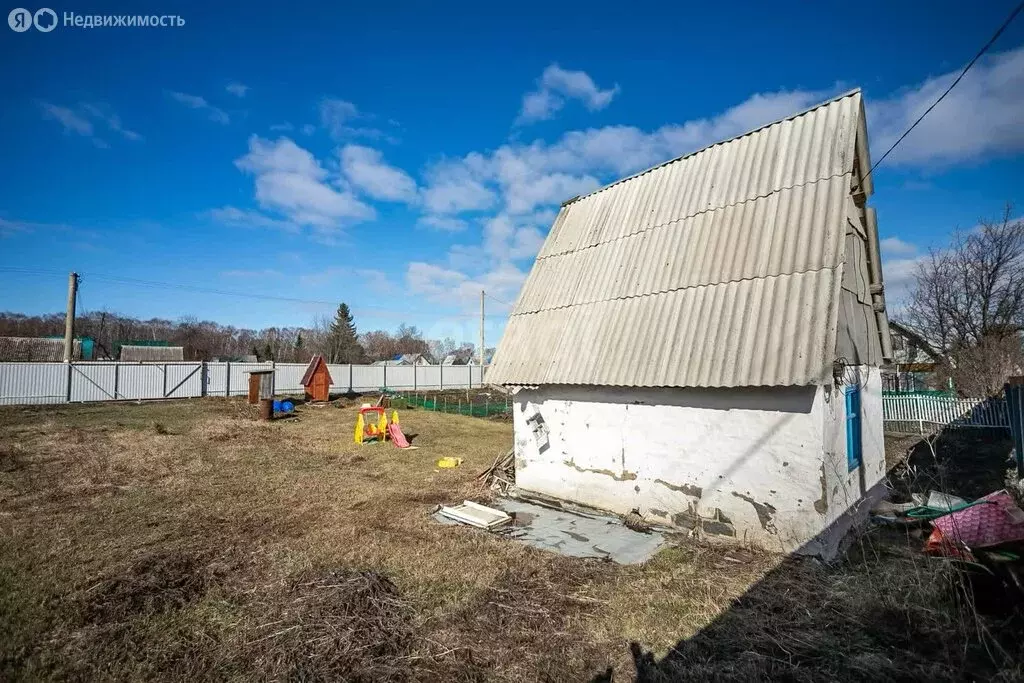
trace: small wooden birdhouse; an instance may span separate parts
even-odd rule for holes
[[[306,399],[310,401],[329,401],[330,388],[333,382],[328,369],[327,363],[322,355],[316,355],[311,360],[304,374],[301,382],[304,387]]]

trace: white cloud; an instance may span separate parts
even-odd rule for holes
[[[341,169],[346,179],[355,187],[375,199],[399,202],[414,202],[418,196],[416,182],[404,171],[385,162],[381,152],[373,148],[349,144],[340,150]]]
[[[283,278],[284,274],[280,270],[268,269],[247,270],[243,269],[231,270],[225,271],[221,273],[221,277],[236,279],[253,280],[278,279]]]
[[[456,213],[466,211],[479,211],[491,208],[497,201],[497,194],[485,186],[487,175],[474,168],[473,158],[483,158],[471,155],[462,160],[440,163],[428,168],[425,174],[428,184],[423,193],[423,203],[427,211],[434,214]]]
[[[321,236],[337,229],[343,224],[375,218],[376,213],[372,207],[361,201],[349,191],[335,189],[328,184],[328,172],[311,153],[287,138],[272,141],[253,136],[249,142],[249,152],[235,162],[240,169],[255,175],[256,200],[263,209],[279,212],[295,224],[312,226],[321,230]]]
[[[895,257],[911,255],[916,253],[918,249],[916,245],[904,241],[897,237],[891,237],[880,240],[880,244],[883,255]]]
[[[287,137],[281,137],[275,142],[255,136],[249,138],[249,153],[234,162],[240,169],[256,174],[275,172],[289,172],[321,179],[326,178],[327,172],[311,152],[299,146]]]
[[[321,288],[343,277],[350,277],[353,271],[349,268],[345,268],[334,266],[330,266],[332,267],[312,269],[312,272],[303,273],[298,277],[299,284],[305,287]]]
[[[222,124],[227,124],[231,121],[229,115],[223,110],[212,105],[203,97],[170,90],[168,94],[171,98],[189,108],[205,112],[210,120]]]
[[[290,132],[294,130],[294,125],[288,122],[282,123],[269,125],[269,130],[276,132]]]
[[[86,137],[91,137],[93,133],[93,124],[86,118],[75,113],[72,109],[41,101],[40,105],[46,118],[58,121],[63,126],[65,133],[73,132]]]
[[[716,116],[667,125],[649,132],[630,126],[613,126],[568,132],[555,142],[508,143],[489,153],[473,152],[460,159],[440,161],[426,170],[425,207],[432,214],[488,210],[501,200],[503,212],[522,214],[596,190],[601,184],[764,125],[811,105],[824,97],[826,93],[807,91],[781,91],[755,95]]]
[[[880,240],[883,276],[887,306],[891,312],[899,310],[905,303],[922,258],[918,247],[897,237],[891,237]]]
[[[382,271],[374,269],[356,269],[352,272],[359,278],[363,279],[370,288],[378,292],[385,293],[393,292],[395,288],[388,275]]]
[[[469,224],[465,220],[451,216],[435,215],[428,215],[420,217],[417,221],[417,225],[444,232],[459,232],[465,230]]]
[[[99,120],[106,124],[108,129],[119,134],[127,140],[136,141],[142,140],[142,136],[137,132],[124,128],[120,118],[108,105],[95,103],[82,103],[81,108],[95,119]]]
[[[291,221],[273,218],[257,211],[240,209],[231,205],[210,210],[209,214],[212,219],[220,223],[234,227],[273,229],[294,233],[300,230],[299,226]]]
[[[302,126],[300,130],[301,134],[308,136],[313,134],[316,130],[316,126],[312,124],[307,123]]]
[[[892,312],[897,311],[905,304],[911,288],[915,281],[915,277],[922,257],[905,257],[903,258],[884,258],[882,265],[887,308]]]
[[[334,126],[344,124],[356,118],[359,114],[358,108],[354,103],[344,100],[333,98],[326,98],[320,102],[320,114],[322,123],[329,129]]]
[[[423,262],[413,262],[408,265],[406,272],[406,283],[410,292],[424,297],[429,302],[441,305],[453,305],[472,310],[479,305],[480,290],[484,290],[498,299],[509,301],[516,296],[527,274],[506,262],[473,278],[462,272]]]
[[[43,111],[44,118],[58,121],[62,126],[65,133],[74,133],[89,138],[98,148],[109,148],[109,144],[99,137],[94,122],[98,122],[105,126],[109,131],[116,133],[125,139],[133,141],[142,140],[142,136],[136,132],[124,128],[119,117],[108,105],[92,103],[81,103],[74,109],[45,102],[38,103]]]
[[[244,97],[251,88],[248,86],[237,82],[233,82],[228,84],[225,88],[227,92],[240,98]]]
[[[589,75],[582,71],[571,71],[563,69],[556,64],[547,66],[538,82],[538,89],[524,95],[522,107],[516,123],[525,123],[552,118],[556,112],[562,109],[566,101],[570,99],[581,101],[589,110],[595,111],[606,107],[619,91],[618,85],[606,90],[599,89]]]
[[[374,119],[373,115],[362,113],[355,104],[346,100],[334,98],[325,98],[320,102],[319,109],[321,124],[335,140],[341,140],[359,137],[375,140],[381,139],[391,142],[395,141],[383,131],[375,127],[358,124]]]
[[[483,253],[496,262],[534,258],[543,243],[545,233],[533,225],[523,224],[506,214],[500,214],[485,222],[483,233]]]
[[[901,165],[953,164],[989,156],[1014,154],[1024,150],[1024,126],[1020,123],[1024,110],[1024,47],[982,58],[942,102],[938,104],[888,158],[886,163]],[[882,99],[867,101],[869,133],[872,141],[872,157],[875,162],[942,93],[959,74],[960,69],[927,80]]]

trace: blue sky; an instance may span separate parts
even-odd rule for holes
[[[181,15],[184,27],[87,29],[60,25],[52,33],[0,31],[0,58],[9,76],[0,121],[0,309],[36,313],[62,309],[67,270],[82,271],[81,309],[172,318],[188,315],[246,327],[307,324],[331,305],[243,299],[190,290],[139,286],[101,278],[132,278],[352,305],[361,330],[415,323],[432,336],[474,340],[480,288],[507,302],[513,300],[560,202],[605,182],[769,122],[857,85],[865,90],[873,152],[876,158],[943,89],[1009,13],[1012,2],[978,3],[881,3],[711,3],[619,4],[519,3],[506,7],[452,3],[333,4],[147,2],[153,13]],[[922,250],[945,241],[951,230],[999,213],[1005,201],[1024,203],[1024,19],[1017,23],[877,172],[872,203],[878,210],[888,288],[897,301]],[[135,14],[140,3],[53,4],[58,14]],[[489,300],[488,341],[499,336],[507,307]],[[28,275],[4,267],[54,272]]]

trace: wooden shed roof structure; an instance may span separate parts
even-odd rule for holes
[[[304,386],[308,386],[311,382],[314,375],[320,365],[322,365],[327,375],[329,383],[333,384],[333,380],[330,375],[329,369],[326,361],[323,355],[318,354],[312,358],[302,378],[301,383]]]

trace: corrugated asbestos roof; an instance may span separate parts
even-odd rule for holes
[[[20,362],[41,361],[62,361],[64,357],[64,340],[56,338],[12,337],[0,337],[0,361],[16,361]],[[73,342],[73,359],[78,360],[82,358],[82,341],[76,338]]]
[[[860,91],[854,91],[789,118],[662,165],[569,202],[562,207],[517,300],[486,381],[497,384],[574,384],[717,387],[815,384],[830,373],[834,355],[846,209],[850,194],[858,131],[863,113]]]
[[[119,360],[129,362],[164,362],[183,361],[183,347],[179,346],[153,346],[131,345],[122,345],[120,348]]]

